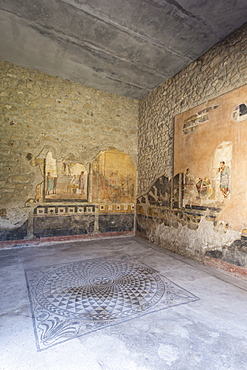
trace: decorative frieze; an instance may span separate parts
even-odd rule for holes
[[[58,205],[54,206],[46,205],[42,205],[44,206],[39,206],[34,209],[34,216],[37,217],[50,215],[48,216],[63,216],[74,215],[93,214],[95,213],[95,209],[98,205],[72,205],[60,206]]]

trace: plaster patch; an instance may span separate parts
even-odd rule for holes
[[[224,228],[224,231],[217,231],[211,222],[206,221],[206,217],[202,217],[201,221],[197,230],[190,229],[186,226],[182,226],[181,224],[178,224],[178,228],[176,228],[162,224],[157,224],[157,228],[153,228],[153,235],[149,235],[153,237],[154,241],[159,240],[159,244],[163,245],[168,243],[181,248],[181,247],[192,254],[198,250],[201,258],[203,256],[205,251],[211,249],[218,248],[225,245],[229,246],[235,240],[240,238],[241,234],[240,232]]]

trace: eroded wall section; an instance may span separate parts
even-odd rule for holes
[[[109,222],[104,221],[103,232],[133,230],[134,218],[134,211],[137,147],[137,129],[138,101],[125,98],[91,88],[29,69],[20,67],[1,60],[0,65],[1,81],[0,94],[1,98],[0,119],[1,124],[0,147],[1,168],[0,183],[0,240],[29,239],[50,236],[90,234],[100,232],[99,213],[110,215]],[[100,193],[96,186],[101,186],[102,172],[106,175],[104,184],[109,194],[114,193],[113,197],[93,197],[94,193]],[[128,174],[125,167],[120,165],[117,170],[112,163],[113,159],[124,164],[130,162],[132,166]],[[125,199],[118,197],[120,185],[126,193]],[[97,160],[101,155],[106,159],[97,166]]]
[[[246,116],[247,50],[247,27],[244,26],[190,65],[174,77],[154,90],[141,101],[139,109],[138,182],[137,231],[156,243],[177,252],[208,263],[220,263],[226,270],[243,268],[246,275],[247,264],[245,239],[247,224],[245,208],[246,202],[245,180],[246,176],[245,145]]]

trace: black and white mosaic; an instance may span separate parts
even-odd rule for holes
[[[135,259],[131,258],[126,254],[119,257],[111,257],[78,261],[59,265],[34,268],[26,270],[26,277],[33,317],[34,328],[38,350],[42,350],[51,346],[90,332],[153,312],[177,305],[188,303],[198,299],[195,295],[180,287],[154,270]]]

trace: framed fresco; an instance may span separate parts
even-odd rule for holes
[[[201,206],[221,208],[220,218],[230,223],[233,228],[240,229],[247,224],[247,180],[247,146],[246,142],[247,122],[247,85],[239,88],[183,113],[176,116],[174,126],[174,176],[183,173],[183,193],[182,206]]]
[[[136,176],[136,169],[129,155],[128,155],[122,151],[112,148],[98,154],[92,163],[92,195],[94,201],[105,203],[135,203]]]
[[[66,159],[58,160],[54,158],[51,152],[48,152],[45,159],[45,170],[44,193],[44,197],[45,201],[87,201],[88,197],[88,173],[85,166],[72,160]]]

